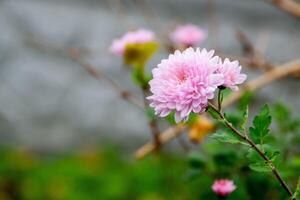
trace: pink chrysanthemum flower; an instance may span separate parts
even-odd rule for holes
[[[150,42],[155,40],[155,35],[152,31],[144,29],[140,29],[138,30],[129,32],[125,34],[125,35],[118,39],[115,39],[110,47],[110,52],[111,52],[117,55],[123,55],[128,44],[140,44]]]
[[[236,186],[235,186],[233,181],[232,180],[224,179],[219,179],[221,180],[216,180],[212,186],[212,189],[218,196],[225,197],[229,195],[231,193],[236,189]]]
[[[198,47],[195,51],[193,48],[189,48],[182,52],[176,50],[174,54],[169,55],[169,58],[161,61],[157,68],[153,69],[153,79],[149,82],[150,86],[150,90],[154,95],[147,97],[150,101],[150,106],[154,108],[156,113],[162,117],[167,116],[171,111],[175,110],[175,119],[177,123],[183,120],[187,120],[190,113],[192,112],[199,113],[204,112],[208,104],[208,99],[213,99],[215,89],[224,83],[222,74],[216,73],[216,71],[221,63],[220,58],[214,55],[214,51],[208,51],[204,48],[201,52]]]
[[[170,37],[172,41],[178,45],[180,45],[188,47],[196,45],[202,43],[206,38],[206,32],[195,25],[191,24],[187,24],[187,25],[178,26],[175,30],[171,35]]]
[[[238,61],[236,61],[230,62],[230,60],[226,58],[223,63],[217,71],[220,73],[224,75],[224,82],[223,86],[228,87],[235,91],[239,89],[238,88],[237,85],[242,83],[246,80],[247,76],[245,74],[241,74],[241,66],[240,66]]]

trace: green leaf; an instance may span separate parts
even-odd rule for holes
[[[248,104],[245,108],[244,112],[243,113],[241,124],[241,128],[245,134],[246,132],[246,128],[248,120],[249,111]]]
[[[237,106],[239,110],[244,110],[246,106],[248,106],[253,98],[254,94],[253,93],[248,91],[248,92],[245,93],[240,99],[238,103],[238,106]]]
[[[270,168],[264,159],[260,157],[260,155],[253,149],[251,148],[248,150],[247,157],[250,161],[249,168],[255,171],[260,172],[270,172],[271,170]],[[258,148],[262,151],[264,152],[263,148],[259,145],[258,144]]]
[[[253,125],[249,130],[250,134],[255,142],[258,143],[263,144],[264,137],[268,135],[270,131],[269,127],[272,121],[269,108],[267,105],[264,105],[261,109],[259,115],[255,116],[253,121]]]
[[[234,134],[230,132],[226,133],[222,132],[223,133],[215,133],[209,137],[213,139],[214,139],[220,142],[235,144],[241,144],[250,146],[248,144],[240,140],[237,136],[233,135]]]
[[[125,49],[124,58],[124,63],[128,65],[132,65],[135,67],[144,66],[146,63],[158,49],[158,43],[154,42],[147,42],[149,43],[135,44],[128,44]]]
[[[251,148],[248,150],[247,157],[250,161],[249,168],[251,169],[258,172],[270,172],[271,170],[268,163],[259,155],[257,151]],[[257,147],[274,163],[272,164],[276,163],[278,155],[280,154],[279,151],[273,149],[271,146],[267,145],[257,145]]]
[[[253,170],[253,171],[260,172],[270,172],[271,170],[269,166],[264,162],[257,162],[255,163],[251,163],[249,164],[249,168]]]
[[[292,200],[293,199],[300,199],[300,177],[299,175],[298,182],[296,188],[296,189],[293,195],[290,199]]]

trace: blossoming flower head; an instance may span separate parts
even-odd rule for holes
[[[154,41],[155,37],[155,35],[152,31],[144,29],[140,29],[138,30],[129,32],[125,34],[125,35],[118,39],[115,39],[112,44],[110,48],[110,51],[115,54],[118,55],[123,55],[128,44],[140,44],[149,42]]]
[[[212,189],[218,196],[225,197],[229,195],[231,193],[236,189],[236,187],[233,182],[233,181],[226,179],[219,179],[221,180],[216,180],[212,186]]]
[[[187,46],[192,46],[203,42],[206,38],[206,32],[195,25],[191,24],[187,24],[187,25],[178,26],[175,30],[171,35],[171,40],[178,45]]]
[[[153,79],[149,82],[150,86],[150,90],[153,94],[147,98],[150,100],[150,106],[154,108],[155,112],[162,117],[167,116],[171,111],[175,110],[175,119],[177,123],[183,120],[187,120],[190,113],[192,112],[199,113],[204,112],[208,104],[208,100],[214,98],[214,92],[218,87],[224,83],[222,74],[215,72],[220,66],[220,58],[214,55],[214,51],[208,51],[204,48],[201,52],[198,47],[195,51],[193,48],[189,48],[182,52],[176,50],[174,54],[169,55],[169,58],[162,60],[160,64],[152,71],[153,75]]]
[[[219,68],[217,71],[222,74],[224,75],[224,82],[223,86],[231,88],[233,90],[238,90],[238,89],[237,85],[242,83],[246,80],[247,76],[245,74],[241,74],[241,66],[240,66],[238,61],[234,61],[232,62],[228,59],[226,58],[223,63]]]

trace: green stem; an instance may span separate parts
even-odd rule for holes
[[[291,198],[292,200],[296,200],[296,198],[294,198],[292,193],[288,186],[282,178],[272,161],[265,155],[263,151],[261,151],[253,141],[245,135],[244,135],[231,124],[225,117],[223,113],[219,111],[220,110],[213,105],[214,104],[209,103],[209,106],[216,112],[227,127],[231,130],[238,136],[243,140],[249,144],[266,162],[274,175]]]
[[[149,103],[146,98],[148,95],[149,90],[148,83],[146,80],[146,78],[144,68],[146,68],[142,65],[138,66],[135,66],[137,71],[135,72],[137,73],[140,84],[141,85],[139,85],[143,93],[143,96],[145,109],[148,109],[149,105]],[[161,145],[160,144],[159,132],[160,134],[158,127],[156,120],[157,119],[152,119],[148,118],[148,125],[150,129],[153,138],[153,142],[155,146],[156,150],[160,150],[159,149]]]
[[[219,112],[223,113],[222,112],[222,91],[220,88],[218,91],[218,108]]]

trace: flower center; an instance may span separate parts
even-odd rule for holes
[[[183,84],[187,79],[188,78],[186,74],[182,72],[183,73],[179,73],[177,77],[177,80],[179,84]]]

